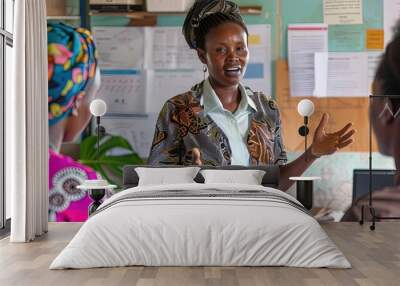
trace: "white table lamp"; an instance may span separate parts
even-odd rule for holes
[[[90,104],[90,111],[93,116],[100,117],[104,115],[106,113],[107,109],[107,105],[104,100],[98,99],[94,99]]]
[[[100,118],[106,113],[107,109],[107,105],[105,101],[100,99],[94,99],[90,104],[90,111],[92,115],[96,117],[96,121],[97,127],[96,126],[97,142],[97,158],[98,160],[99,152],[99,145],[101,134],[105,134],[105,130],[103,126],[100,125]]]
[[[312,101],[308,99],[304,99],[299,102],[297,107],[298,111],[299,114],[305,117],[307,117],[311,116],[314,112],[314,105]]]
[[[302,99],[298,104],[297,109],[299,114],[304,117],[304,125],[300,127],[298,131],[301,136],[305,137],[305,151],[306,155],[305,159],[307,162],[307,136],[309,132],[308,125],[308,119],[314,112],[314,105],[312,101],[308,99]]]
[[[101,179],[93,179],[89,180],[85,180],[83,184],[76,187],[80,189],[88,191],[89,195],[89,196],[92,200],[92,202],[89,206],[88,211],[89,216],[93,214],[101,204],[101,201],[104,197],[107,189],[114,189],[118,186],[110,184],[105,180]]]
[[[112,189],[117,187],[114,185],[110,185],[106,180],[100,179],[90,179],[92,180],[87,180],[81,185],[77,186],[77,188],[82,189],[88,191],[89,195],[93,202],[89,207],[89,215],[93,214],[101,204],[101,201],[105,195],[106,189]],[[107,109],[107,105],[104,100],[98,99],[94,99],[90,104],[90,111],[92,115],[96,117],[96,121],[97,127],[96,126],[97,142],[97,159],[99,159],[99,145],[101,134],[105,134],[105,128],[100,125],[100,117],[106,113]]]

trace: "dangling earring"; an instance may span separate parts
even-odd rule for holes
[[[203,65],[203,80],[205,80],[207,71],[208,71],[208,69],[206,65]]]

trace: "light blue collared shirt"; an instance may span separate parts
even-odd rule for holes
[[[212,119],[224,133],[228,139],[230,147],[232,153],[231,162],[232,165],[241,165],[248,166],[250,158],[249,152],[247,146],[247,138],[249,127],[249,116],[252,112],[252,110],[257,111],[254,101],[248,96],[244,87],[239,83],[239,87],[241,95],[241,100],[236,111],[232,113],[232,112],[224,108],[218,97],[212,87],[208,79],[204,81],[202,98],[200,100],[200,104],[204,106],[204,112],[209,115]]]

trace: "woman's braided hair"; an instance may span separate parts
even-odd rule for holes
[[[235,23],[242,27],[248,35],[247,28],[240,14],[238,6],[231,1],[219,0],[196,0],[186,16],[183,26],[182,31],[186,41],[191,49],[196,49],[198,48],[205,49],[205,38],[208,32],[213,28],[225,23]]]

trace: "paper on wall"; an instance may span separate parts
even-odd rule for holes
[[[103,75],[102,84],[99,97],[107,101],[109,113],[118,114],[152,112],[159,112],[162,106],[166,100],[176,95],[187,91],[195,84],[204,79],[203,68],[195,52],[189,49],[179,27],[148,27],[144,28],[132,27],[95,27],[94,31],[96,42],[100,55],[100,65]],[[262,91],[267,94],[271,94],[271,25],[249,25],[249,40],[250,60],[244,80],[244,84],[256,91]]]
[[[271,95],[271,79],[272,81],[271,72],[271,25],[248,25],[249,38],[248,42],[250,58],[246,73],[243,80],[243,83],[248,86],[254,91],[261,91],[267,95]]]
[[[129,141],[133,148],[138,154],[141,158],[147,158],[149,154],[154,134],[157,115],[153,113],[145,116],[119,117],[111,117],[107,116],[102,118],[101,124],[105,127],[107,133],[109,134],[122,136]]]
[[[328,83],[328,54],[329,53],[326,52],[322,53],[315,53],[314,56],[315,74],[315,85],[313,93],[313,96],[320,97],[326,97],[328,93],[327,89]]]
[[[365,49],[365,31],[362,25],[333,25],[329,27],[329,33],[328,31],[329,39],[329,45],[328,50],[332,52],[363,52]]]
[[[197,83],[201,82],[204,77],[203,72],[198,70],[148,70],[146,75],[147,79],[147,112],[153,112],[158,113],[161,109],[165,102],[172,97],[177,95],[188,91]]]
[[[144,28],[140,27],[94,27],[93,32],[97,49],[99,53],[99,64],[100,68],[117,69],[139,69],[143,68],[145,51],[145,35]]]
[[[315,84],[314,96],[323,97],[365,97],[369,95],[368,80],[368,60],[367,53],[315,53]]]
[[[290,88],[292,96],[312,96],[314,89],[314,53],[321,52],[328,52],[328,26],[325,24],[291,24],[288,28],[288,50],[289,68]]]
[[[362,0],[324,0],[323,4],[324,14],[324,23],[331,25],[354,24],[363,24],[362,7]]]
[[[195,51],[189,48],[185,40],[180,27],[147,27],[145,33],[145,45],[146,49],[145,54],[146,55],[145,62],[145,68],[150,69],[195,69],[202,70],[202,65]]]
[[[393,34],[393,27],[394,29],[396,23],[400,17],[400,0],[385,0],[383,1],[382,1],[384,6],[383,13],[384,13],[383,17],[384,21],[384,36],[385,48],[392,38]]]
[[[107,114],[130,114],[144,113],[146,108],[146,85],[145,74],[138,70],[101,70],[101,85],[97,97],[103,99],[107,104]]]

